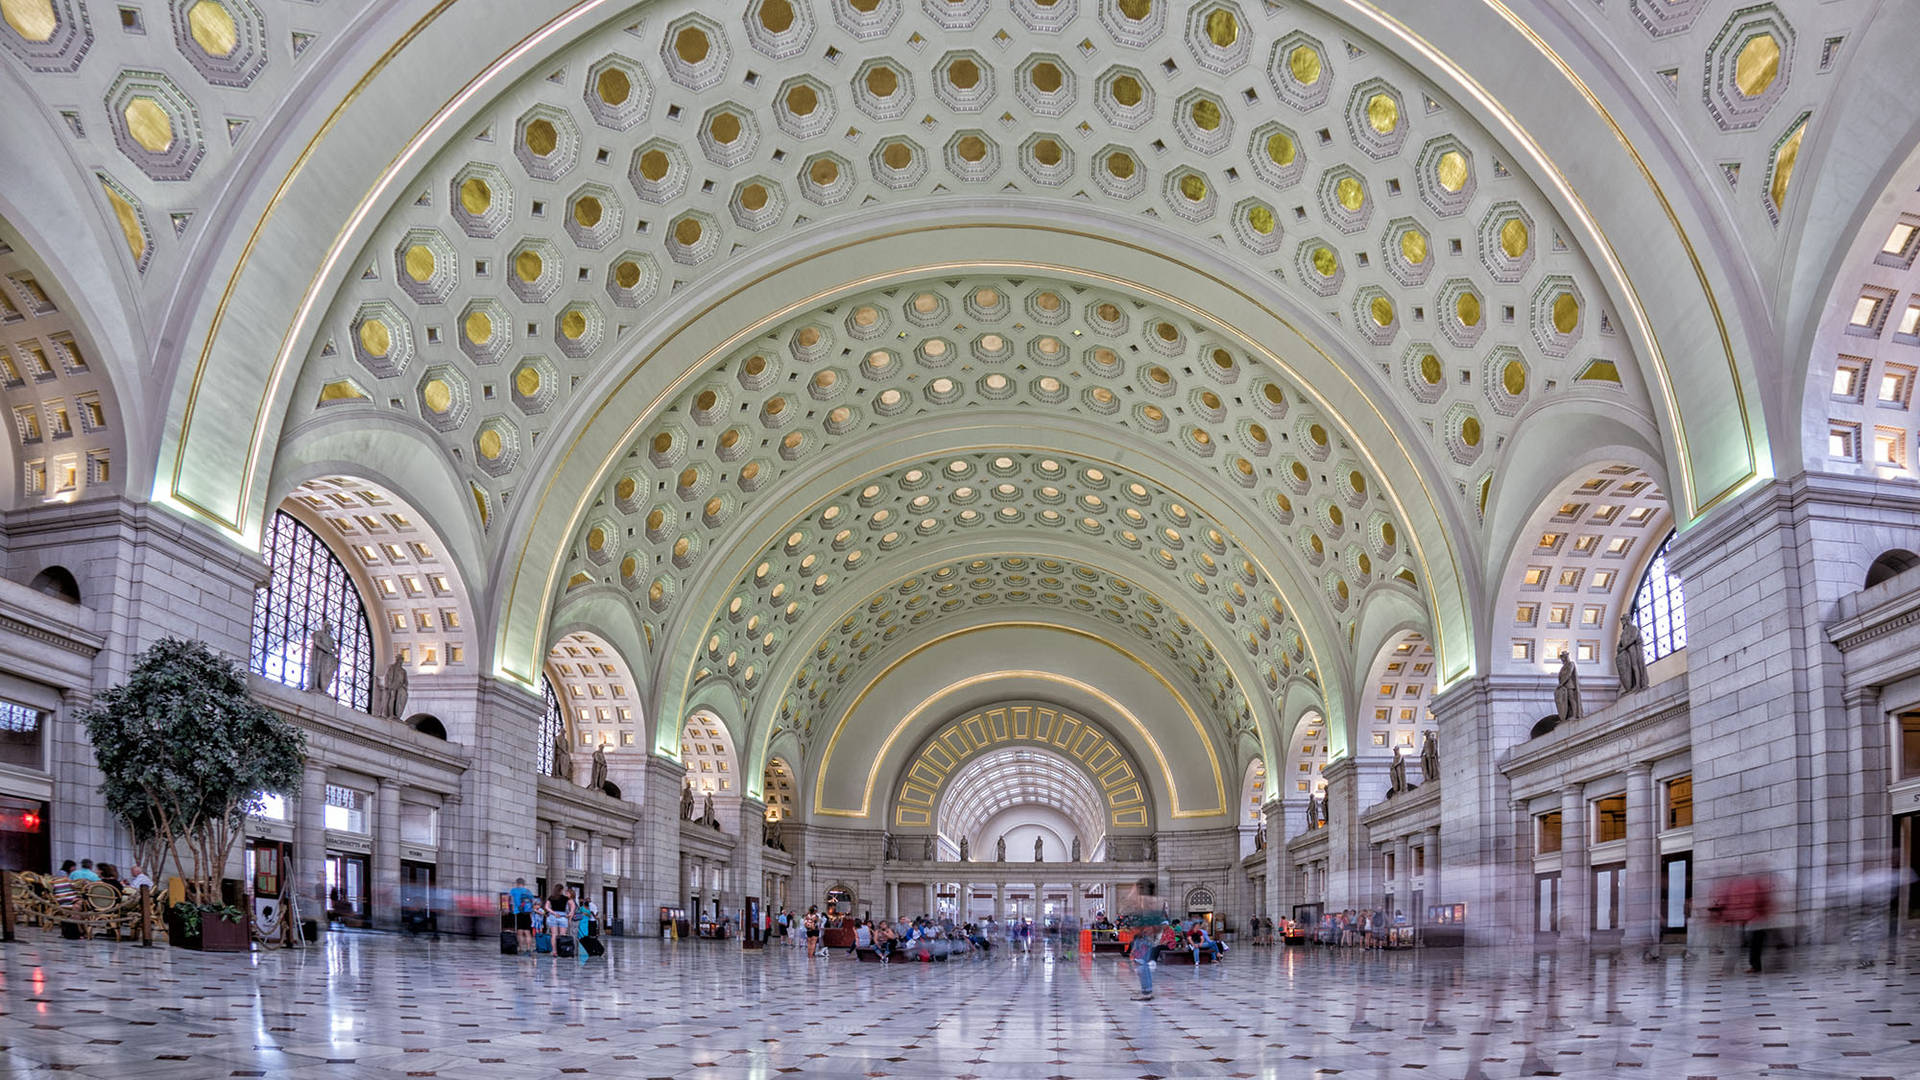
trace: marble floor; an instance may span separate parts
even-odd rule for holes
[[[882,968],[837,957],[810,961],[792,948],[745,954],[733,943],[616,940],[603,960],[501,957],[493,942],[342,933],[309,950],[220,956],[121,944],[51,940],[34,933],[0,948],[0,1074],[56,1072],[99,1078],[540,1078],[567,1075],[743,1080],[791,1075],[933,1078],[1442,1077],[1857,1078],[1920,1078],[1920,950],[1863,970],[1849,953],[1799,953],[1765,975],[1727,973],[1718,955],[1658,961],[1487,949],[1448,959],[1436,954],[1363,954],[1240,947],[1218,968],[1160,967],[1153,1002],[1131,1001],[1137,982],[1113,957],[1031,955]]]

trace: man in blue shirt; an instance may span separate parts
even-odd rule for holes
[[[81,881],[96,882],[101,879],[94,869],[94,865],[92,859],[82,859],[78,869],[72,871],[69,876],[72,881]]]
[[[533,891],[527,887],[523,878],[516,878],[514,886],[509,892],[509,904],[513,918],[513,927],[521,954],[532,955],[534,947],[533,911],[536,897]]]

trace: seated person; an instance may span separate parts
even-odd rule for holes
[[[862,948],[872,948],[874,944],[873,930],[869,923],[863,922],[857,925],[854,931],[853,945],[849,953],[855,953]]]
[[[1199,962],[1199,956],[1204,951],[1212,952],[1217,963],[1224,953],[1224,944],[1212,937],[1204,922],[1196,920],[1188,931],[1187,942],[1196,966]]]

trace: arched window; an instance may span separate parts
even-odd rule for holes
[[[308,642],[325,621],[331,623],[340,667],[331,689],[332,696],[343,705],[369,712],[373,679],[373,636],[361,596],[344,565],[311,529],[284,511],[277,511],[269,524],[263,547],[269,571],[267,583],[256,592],[251,633],[251,669],[262,676],[289,686],[303,686],[307,678]]]
[[[537,752],[538,775],[551,775],[554,764],[554,747],[556,738],[565,738],[565,717],[556,693],[549,678],[544,673],[540,680],[540,691],[544,706]]]
[[[1669,533],[1653,557],[1636,591],[1629,617],[1634,620],[1641,634],[1645,658],[1649,663],[1686,647],[1684,600],[1681,580],[1666,569],[1668,552],[1676,533]]]

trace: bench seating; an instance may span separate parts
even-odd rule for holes
[[[1210,964],[1216,962],[1218,956],[1211,950],[1204,950],[1199,953],[1197,961],[1194,953],[1184,948],[1178,949],[1164,949],[1159,953],[1158,962],[1163,965],[1181,965]]]
[[[125,890],[105,882],[76,882],[28,872],[11,872],[9,876],[16,919],[19,924],[55,929],[67,924],[78,926],[84,936],[111,935],[115,940],[139,936],[140,906],[138,890]],[[152,932],[157,936],[165,931],[159,913],[163,902],[157,897],[151,901]]]

